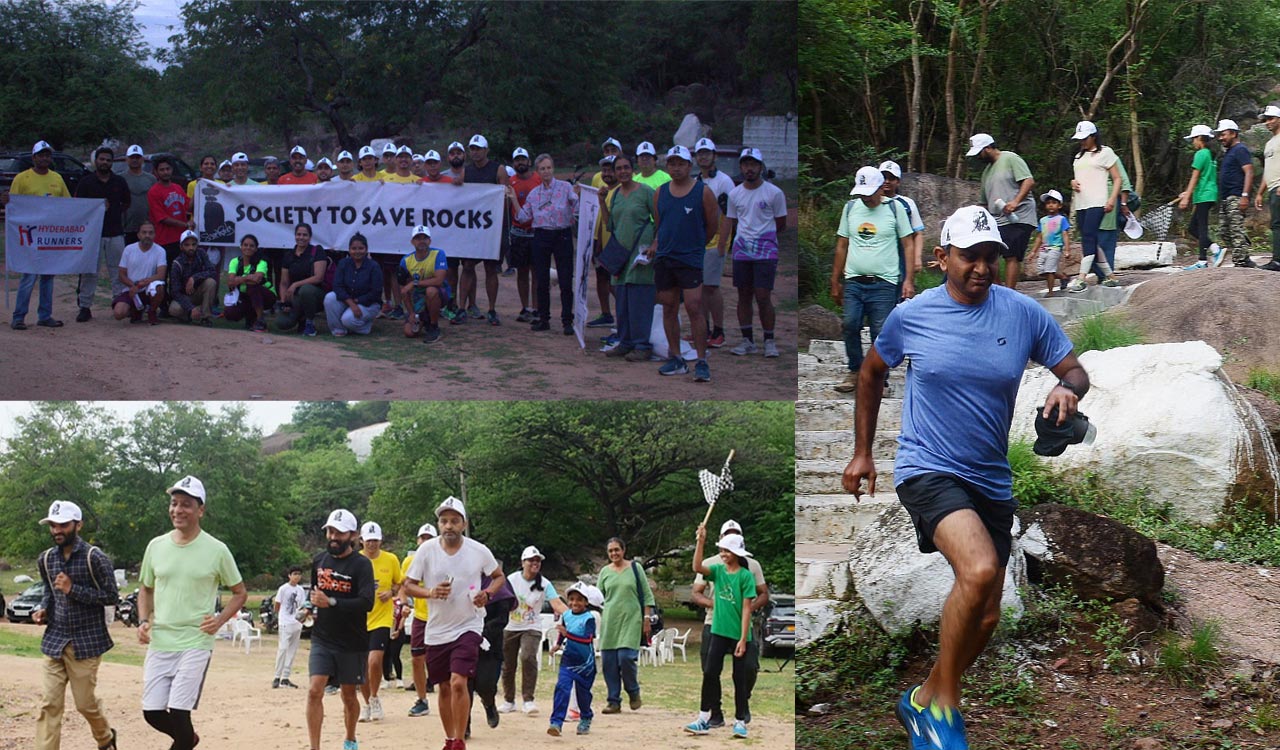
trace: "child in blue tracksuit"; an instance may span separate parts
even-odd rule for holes
[[[569,705],[571,691],[575,691],[580,714],[577,735],[589,734],[593,713],[591,707],[591,689],[596,673],[594,642],[596,634],[596,621],[589,607],[603,605],[603,595],[594,587],[578,582],[565,592],[570,610],[562,615],[560,627],[562,656],[558,680],[554,691],[553,706],[548,735],[560,736]]]

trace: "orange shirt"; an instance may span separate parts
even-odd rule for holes
[[[426,183],[445,183],[452,184],[453,180],[451,176],[443,173],[438,173],[434,178],[427,174],[421,178],[421,182]]]
[[[541,178],[531,169],[523,178],[518,174],[510,178],[509,182],[515,191],[519,205],[523,207],[529,193],[541,183]],[[532,220],[525,222],[519,222],[514,220],[517,213],[515,209],[510,209],[514,226],[527,232],[532,231]]]
[[[280,176],[277,184],[285,185],[296,184],[309,185],[318,183],[318,179],[317,175],[311,172],[305,172],[301,177],[295,176],[293,172],[288,172]]]

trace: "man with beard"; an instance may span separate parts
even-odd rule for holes
[[[76,708],[86,719],[99,750],[116,750],[116,736],[95,694],[98,668],[103,654],[114,646],[107,627],[104,609],[117,603],[118,593],[112,562],[105,553],[81,539],[82,512],[74,502],[55,501],[40,524],[47,525],[55,546],[45,551],[38,560],[38,570],[45,589],[41,607],[32,614],[35,623],[48,625],[41,639],[41,651],[46,657],[43,663],[43,697],[37,722],[35,746],[37,750],[59,750],[66,688],[70,684]]]
[[[608,137],[602,144],[602,159],[600,163],[602,166],[602,170],[591,177],[590,185],[598,189],[606,185],[603,166],[605,160],[611,157],[616,157],[622,153],[620,142],[616,138]],[[608,163],[612,166],[612,159]]]
[[[200,524],[205,512],[206,492],[200,479],[188,475],[169,488],[169,514],[174,530],[151,540],[145,551],[139,575],[138,642],[149,646],[144,664],[142,707],[146,723],[174,740],[170,750],[191,750],[200,741],[192,726],[191,713],[198,705],[218,630],[239,613],[247,599],[247,591],[228,546],[201,529]],[[229,587],[233,597],[219,614],[214,612],[218,588]]]
[[[487,299],[489,308],[487,314],[482,316],[475,304],[476,288],[478,281],[475,267],[478,260],[464,258],[461,283],[464,287],[459,289],[459,305],[468,304],[467,313],[472,318],[487,318],[488,323],[493,326],[501,325],[496,310],[496,301],[498,292],[502,258],[506,255],[506,247],[501,247],[498,259],[483,259]],[[509,175],[497,162],[488,160],[488,141],[483,135],[476,134],[470,139],[468,148],[470,159],[464,170],[465,183],[509,185]],[[510,218],[504,214],[504,230],[510,226]],[[502,245],[507,243],[507,231],[502,232]]]
[[[1037,226],[1036,206],[1032,193],[1035,181],[1025,161],[1017,153],[996,148],[994,139],[987,133],[978,133],[970,138],[971,147],[965,155],[976,158],[985,165],[981,177],[981,188],[978,203],[985,206],[996,219],[1000,236],[1005,246],[1002,255],[1005,261],[1004,286],[1014,290],[1020,274],[1020,266],[1025,257],[1030,236]]]
[[[130,206],[131,198],[129,187],[124,178],[111,172],[114,153],[111,148],[104,146],[96,150],[93,157],[94,165],[94,175],[80,180],[77,186],[76,198],[101,198],[106,204],[99,247],[99,258],[105,260],[109,275],[112,280],[112,299],[120,292],[114,269],[118,267],[124,248],[123,218]],[[86,322],[92,318],[91,308],[98,284],[98,272],[80,275],[77,295],[79,308],[76,322]]]
[[[219,269],[209,258],[205,249],[198,246],[198,235],[188,230],[180,243],[181,254],[170,264],[169,275],[172,288],[168,290],[170,316],[181,321],[189,321],[207,327],[212,327],[212,306],[215,300],[218,286]]]
[[[758,306],[762,328],[764,357],[778,357],[779,353],[774,338],[775,312],[772,295],[778,262],[778,234],[785,230],[787,218],[786,200],[782,191],[762,176],[764,169],[763,156],[759,149],[747,147],[741,152],[739,161],[744,183],[733,188],[729,194],[726,226],[719,241],[722,248],[732,239],[733,265],[733,282],[738,292],[737,315],[743,342],[729,351],[734,355],[745,356],[756,351],[752,321],[753,302]]]
[[[337,177],[342,180],[347,181],[353,181],[355,174],[355,164],[351,152],[344,150],[337,155]]]
[[[1231,250],[1233,266],[1251,268],[1258,267],[1250,257],[1251,243],[1244,226],[1244,212],[1248,208],[1250,192],[1254,174],[1251,152],[1241,140],[1238,126],[1233,120],[1221,119],[1214,131],[1223,149],[1223,154],[1218,163],[1218,183],[1219,239]]]
[[[148,191],[148,200],[150,211],[150,218],[155,227],[155,243],[164,248],[166,268],[180,252],[179,242],[182,232],[196,228],[189,217],[190,213],[186,191],[172,181],[173,165],[170,157],[162,156],[153,160],[153,170],[158,182]],[[164,313],[167,317],[167,309]]]
[[[145,154],[140,145],[134,144],[129,146],[126,152],[126,162],[127,168],[123,176],[130,189],[130,206],[125,215],[124,222],[124,245],[132,244],[138,241],[137,231],[142,222],[149,218],[149,206],[147,198],[150,187],[156,183],[156,177],[143,169]]]
[[[375,583],[372,564],[367,557],[354,553],[359,532],[356,517],[348,510],[338,509],[331,512],[324,526],[328,548],[314,558],[311,574],[311,603],[317,607],[316,620],[312,630],[307,703],[307,723],[311,750],[319,750],[324,713],[322,704],[327,680],[334,676],[340,685],[345,729],[344,750],[358,750],[355,733],[360,711],[360,704],[356,689],[368,680],[367,667],[369,640],[366,624],[367,614],[374,607]]]
[[[315,173],[317,177],[318,183],[330,182],[334,176],[334,165],[328,157],[323,157],[317,164]]]
[[[446,737],[444,750],[466,750],[465,737],[471,707],[468,681],[476,676],[486,608],[506,582],[505,575],[488,547],[463,536],[468,524],[463,502],[449,496],[435,509],[441,537],[423,543],[416,553],[405,580],[404,589],[410,596],[431,598],[425,633],[426,657],[429,683],[440,687],[439,710]],[[486,575],[489,579],[487,586],[481,581]]]
[[[452,179],[447,175],[440,171],[441,163],[441,159],[439,153],[434,150],[428,150],[424,156],[424,172],[421,178],[421,182],[426,184],[447,183],[451,183]]]
[[[536,317],[536,310],[530,304],[536,297],[536,280],[532,272],[532,257],[533,237],[532,220],[525,222],[518,221],[515,216],[519,209],[515,206],[510,206],[512,221],[509,237],[508,263],[516,269],[518,293],[522,310],[516,318],[517,322],[531,323]],[[528,151],[521,146],[512,151],[512,164],[517,173],[509,182],[515,191],[518,205],[523,208],[530,191],[541,183],[541,178],[530,169],[531,163]]]

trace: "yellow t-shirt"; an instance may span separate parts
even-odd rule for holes
[[[392,173],[385,173],[382,179],[389,183],[412,184],[416,184],[420,183],[420,179],[418,176],[411,174],[403,177],[394,172]]]
[[[602,172],[596,172],[592,177],[590,183],[591,186],[597,188],[597,189],[603,187],[605,183],[603,182]]]
[[[386,591],[402,582],[403,576],[398,558],[392,552],[380,551],[376,559],[370,557],[376,586],[376,594]],[[394,624],[394,606],[392,598],[382,602],[375,596],[373,609],[367,614],[367,630],[372,631],[381,627],[391,628]],[[363,549],[360,554],[368,556]]]
[[[413,610],[415,619],[426,622],[428,618],[428,603],[425,598],[415,597]],[[404,559],[401,566],[402,577],[407,579],[407,572],[414,556],[414,552],[410,552]]]
[[[375,174],[375,176],[371,178],[367,176],[362,172],[357,172],[353,177],[353,181],[362,182],[373,182],[383,180],[383,173],[380,172]]]
[[[37,174],[32,167],[15,176],[10,188],[11,194],[38,196],[61,197],[71,197],[71,196],[61,175],[51,169],[43,175]]]

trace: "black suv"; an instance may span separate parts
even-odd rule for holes
[[[771,594],[769,602],[755,615],[754,636],[761,647],[761,655],[770,656],[779,651],[795,651],[795,635],[796,613],[794,596],[785,594]]]
[[[33,164],[32,155],[27,151],[0,151],[0,192],[8,190],[17,174],[31,168]],[[90,173],[83,163],[68,153],[54,151],[52,170],[61,175],[71,195],[74,196],[79,181]],[[0,221],[4,220],[4,207],[0,205]]]
[[[171,153],[160,152],[153,154],[149,154],[143,157],[143,172],[152,173],[152,160],[163,155],[169,157],[174,168],[172,179],[174,183],[185,187],[190,181],[199,177],[199,172],[179,157]],[[123,154],[119,154],[114,157],[113,172],[123,175],[128,169],[126,158]]]

